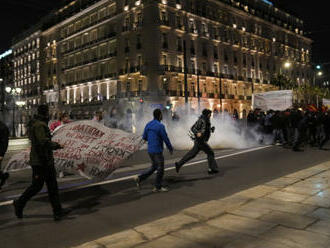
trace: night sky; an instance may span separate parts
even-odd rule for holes
[[[313,62],[320,63],[330,62],[330,49],[328,49],[328,43],[327,37],[330,31],[330,21],[328,8],[325,6],[324,1],[318,0],[311,1],[301,0],[271,0],[274,4],[276,6],[304,20],[306,32],[312,32],[308,36],[314,40],[313,49]],[[59,4],[60,0],[1,0],[0,15],[2,30],[0,41],[0,53],[9,49],[11,44],[12,37],[18,34],[25,29],[37,22],[41,17],[46,15],[51,9],[56,8]]]

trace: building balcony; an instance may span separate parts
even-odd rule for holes
[[[171,26],[169,24],[169,20],[163,19],[160,20],[160,25],[169,26]]]

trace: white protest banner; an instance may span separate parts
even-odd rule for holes
[[[272,91],[261,93],[259,93],[253,94],[252,99],[252,103],[253,109],[259,108],[260,109],[264,111],[271,110],[269,109],[282,111],[292,107],[293,97],[293,91],[291,90],[283,90],[279,91]]]
[[[121,165],[119,164],[141,148],[144,142],[140,136],[117,129],[112,129],[93,121],[76,121],[63,126],[55,130],[52,140],[59,143],[66,148],[54,151],[55,167],[59,170],[70,173],[79,174],[89,179],[102,180],[106,178],[116,169]],[[4,169],[7,171],[28,168],[29,151],[25,151],[12,157]]]
[[[330,99],[327,99],[323,98],[322,102],[324,106],[328,107],[329,109],[330,107]]]

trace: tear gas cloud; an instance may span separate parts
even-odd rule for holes
[[[210,144],[212,148],[218,149],[225,148],[231,148],[240,149],[258,146],[261,139],[266,143],[270,143],[270,138],[265,137],[258,132],[256,128],[246,128],[246,122],[241,120],[237,121],[233,120],[230,114],[226,113],[222,113],[217,116],[211,116],[211,125],[215,127],[215,132],[211,134],[211,137],[208,143]],[[163,119],[162,123],[164,123],[169,137],[175,150],[185,150],[189,149],[193,146],[193,142],[188,133],[193,124],[196,122],[200,114],[192,111],[186,115],[184,110],[177,109],[176,113],[179,117],[179,120],[172,120],[172,116],[171,113],[163,112]],[[145,125],[153,119],[153,110],[145,111],[141,114],[133,116],[136,134],[137,133],[142,135]]]

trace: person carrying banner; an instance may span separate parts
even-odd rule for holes
[[[51,135],[47,124],[49,120],[49,111],[47,105],[40,105],[38,108],[38,113],[37,118],[33,123],[29,132],[29,137],[31,141],[30,164],[32,168],[32,183],[18,199],[13,202],[16,217],[20,219],[23,218],[23,210],[27,202],[41,190],[45,182],[46,182],[49,197],[53,210],[54,221],[58,221],[70,211],[67,209],[63,209],[60,202],[56,177],[56,172],[54,164],[53,150],[64,148],[60,144],[51,141]]]
[[[208,173],[210,174],[214,174],[218,173],[218,168],[217,163],[214,157],[214,153],[211,147],[207,143],[211,135],[215,130],[215,128],[211,126],[210,119],[212,111],[205,109],[202,112],[202,114],[197,121],[191,128],[192,135],[191,136],[194,141],[194,146],[180,161],[175,163],[177,173],[179,173],[180,168],[187,162],[192,159],[202,150],[207,154],[208,162],[208,168],[209,166]]]
[[[9,173],[3,173],[1,169],[1,164],[3,160],[5,153],[7,152],[9,140],[9,130],[7,126],[2,122],[0,120],[0,190],[5,183],[6,181],[9,177]]]
[[[148,152],[152,162],[152,165],[150,169],[140,175],[135,177],[134,179],[139,190],[141,182],[145,180],[150,176],[157,170],[157,174],[156,178],[155,185],[153,192],[167,192],[169,188],[163,186],[162,182],[164,173],[164,164],[163,147],[163,143],[165,143],[168,149],[171,154],[173,153],[173,148],[166,132],[165,126],[161,123],[162,119],[162,113],[160,109],[155,109],[153,113],[154,119],[147,124],[144,130],[143,139],[148,142]]]

